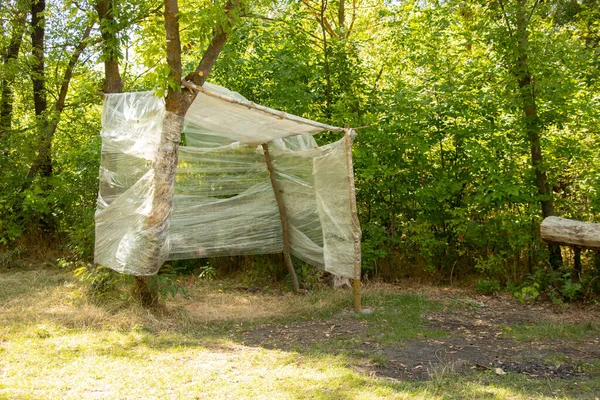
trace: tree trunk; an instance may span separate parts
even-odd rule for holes
[[[45,70],[44,57],[45,45],[44,41],[45,35],[45,19],[44,15],[45,9],[45,0],[33,0],[31,4],[31,25],[32,29],[31,34],[33,63],[32,70],[32,76],[35,117],[42,117],[47,108],[45,84]]]
[[[45,83],[45,64],[44,60],[45,50],[45,0],[33,0],[31,4],[31,23],[32,29],[31,33],[33,66],[32,64],[31,78],[33,85],[33,96],[37,130],[39,135],[40,143],[39,153],[34,161],[27,175],[27,178],[33,178],[33,174],[39,172],[41,176],[49,177],[52,173],[50,154],[45,152],[45,129],[47,126],[47,103]],[[26,180],[24,188],[28,187],[29,183]]]
[[[38,173],[43,177],[50,177],[52,174],[52,156],[51,152],[53,139],[63,110],[65,106],[66,98],[74,69],[81,55],[87,44],[87,40],[90,34],[93,25],[91,24],[86,27],[81,38],[71,56],[68,64],[63,76],[59,93],[57,100],[50,115],[44,117],[45,125],[41,127],[43,134],[37,156],[30,168],[27,177],[32,178]]]
[[[120,74],[119,65],[120,44],[118,36],[117,24],[115,18],[114,6],[115,2],[111,0],[99,0],[93,5],[99,17],[99,22],[102,39],[102,56],[104,63],[105,78],[102,87],[103,93],[121,93],[124,86],[124,82]],[[158,286],[156,276],[136,276],[134,285],[132,291],[133,295],[140,303],[144,307],[153,307],[159,303],[159,299]],[[109,169],[116,172],[118,167],[115,163],[110,163]]]
[[[148,277],[139,276],[135,276],[135,284],[133,288],[133,296],[140,301],[140,303],[143,307],[148,308],[153,307],[159,304],[158,286],[157,283],[156,276]]]
[[[182,91],[180,82],[182,77],[181,50],[178,15],[179,10],[177,0],[165,0],[165,11],[164,11],[167,53],[167,62],[170,68],[169,78],[171,82],[166,98],[166,113],[163,125],[161,138],[153,164],[154,176],[153,183],[152,210],[145,222],[145,241],[149,249],[145,253],[145,259],[140,262],[149,271],[153,270],[158,271],[168,254],[168,229],[172,210],[175,176],[178,160],[178,149],[185,115],[197,95],[197,91]],[[204,54],[194,73],[187,76],[191,81],[200,86],[205,82],[226,41],[229,26],[219,25],[208,48]],[[228,25],[232,22],[232,11],[237,7],[239,0],[229,0],[225,7]]]
[[[525,6],[525,0],[518,0],[518,7],[516,22],[516,37],[517,43],[515,64],[512,69],[519,86],[525,123],[525,129],[530,146],[531,164],[534,170],[536,187],[542,199],[540,200],[543,218],[546,218],[553,215],[553,205],[551,193],[548,188],[546,171],[543,165],[543,161],[540,138],[542,130],[542,122],[538,116],[535,95],[535,85],[528,61],[529,43],[528,25],[532,13],[528,13]],[[558,269],[562,264],[562,257],[559,245],[548,244],[548,248],[550,255],[549,261],[553,269]]]
[[[582,275],[581,252],[581,248],[577,246],[573,248],[574,252],[574,278],[581,281]]]
[[[0,139],[2,139],[3,135],[11,129],[12,114],[13,108],[13,89],[12,87],[16,72],[10,64],[17,59],[21,46],[27,14],[24,8],[18,4],[15,15],[12,22],[12,31],[9,42],[2,54],[2,67],[3,75],[0,84]]]
[[[117,24],[115,18],[113,4],[114,6],[114,0],[98,0],[94,6],[98,15],[100,23],[100,29],[103,45],[103,58],[105,70],[105,80],[102,88],[104,93],[121,93],[124,83],[120,75],[119,66],[120,43],[118,37]]]
[[[99,0],[94,4],[94,8],[98,14],[100,30],[102,38],[102,58],[104,62],[104,81],[102,87],[102,91],[107,94],[114,93],[121,93],[124,86],[124,82],[120,74],[119,65],[119,55],[121,54],[120,41],[118,35],[117,23],[115,19],[115,13],[114,6],[117,0]],[[117,162],[114,157],[106,157],[102,162],[111,172],[118,172],[118,167]],[[100,190],[107,196],[115,196],[115,187],[101,179],[101,184],[105,185]]]
[[[338,24],[339,38],[343,37],[345,28],[345,1],[343,0],[339,0],[338,11]]]

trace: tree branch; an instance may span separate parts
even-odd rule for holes
[[[307,0],[301,0],[301,1],[308,9],[313,15],[318,23],[324,28],[331,37],[335,37],[337,36],[335,32],[327,20],[324,16],[324,12],[322,12],[319,10],[314,9]]]
[[[353,29],[356,18],[356,12],[357,8],[356,4],[356,0],[353,0],[353,8],[351,20],[350,24],[347,31],[346,30],[345,38],[348,39]]]
[[[0,79],[0,139],[5,132],[11,129],[11,124],[13,108],[13,90],[12,85],[17,72],[13,69],[9,69],[10,63],[17,58],[21,47],[26,19],[27,14],[23,6],[16,8],[16,13],[13,18],[12,25],[12,30],[9,42],[6,48],[2,49],[2,57],[3,75]]]
[[[94,23],[90,23],[85,29],[80,40],[70,58],[62,80],[58,98],[54,108],[56,112],[60,113],[64,109],[65,101],[74,69],[81,55],[87,44],[87,40],[93,27]]]
[[[533,4],[529,15],[527,19],[527,23],[528,25],[530,21],[536,8],[539,1],[540,0],[535,0],[534,4]]]
[[[225,6],[225,14],[227,17],[227,25],[221,24],[215,29],[215,33],[210,44],[196,68],[195,71],[187,75],[185,79],[190,81],[199,86],[203,85],[211,71],[217,59],[225,44],[233,17],[233,11],[238,7],[240,0],[228,0]]]
[[[293,29],[299,30],[314,39],[312,42],[315,46],[322,49],[321,44],[316,42],[322,40],[319,36],[305,29],[301,26],[291,25],[288,20],[277,18],[272,18],[253,14],[244,15],[247,17],[260,19],[265,21],[274,22],[279,22],[288,25],[292,34],[293,34]]]
[[[504,20],[508,30],[509,30],[510,36],[514,38],[514,33],[511,26],[510,22],[508,18],[508,15],[505,9],[503,2],[503,0],[497,0],[497,2],[499,5],[503,13]]]

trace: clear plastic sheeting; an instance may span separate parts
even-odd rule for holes
[[[320,148],[310,134],[322,131],[313,125],[302,123],[299,117],[292,121],[203,93],[199,94],[186,116],[175,181],[172,213],[166,213],[170,222],[160,244],[149,242],[153,235],[148,232],[148,220],[152,210],[154,173],[153,162],[160,139],[165,113],[163,100],[147,92],[106,95],[104,105],[102,138],[103,142],[96,224],[95,262],[120,272],[136,275],[154,275],[165,259],[172,260],[222,256],[277,253],[283,250],[281,221],[262,148],[256,144],[268,142],[271,158],[287,216],[292,254],[308,263],[340,276],[354,278],[353,230],[350,203],[351,192],[344,139]],[[241,95],[207,83],[204,88],[240,102],[247,101]],[[154,264],[147,259],[148,248],[160,248]]]
[[[266,108],[272,114],[253,108],[255,104],[247,100],[239,94],[209,83],[205,83],[203,88],[211,94],[200,92],[188,111],[186,119],[190,124],[203,128],[212,135],[246,143],[250,145],[258,145],[276,139],[301,134],[314,134],[324,131],[323,127],[314,126],[314,122],[300,117],[294,116],[275,110]],[[226,101],[222,98],[233,99],[236,103]],[[293,120],[285,117],[287,116],[294,118]]]
[[[348,174],[345,144],[343,140],[323,148],[324,152],[322,156],[313,158],[314,189],[319,217],[323,231],[323,244],[324,264],[329,272],[338,275],[351,277],[350,269],[354,264],[354,237],[352,225],[352,215],[350,211],[349,197]]]
[[[274,166],[276,178],[281,191],[288,221],[291,251],[293,255],[314,266],[325,267],[323,251],[323,232],[319,217],[314,189],[314,184],[312,158],[320,155],[322,151],[310,135],[300,135],[282,139],[273,140],[269,146]]]
[[[154,174],[151,164],[160,140],[165,110],[164,103],[150,92],[111,94],[105,96],[102,123],[102,157],[100,171],[100,186],[95,219],[95,262],[120,272],[137,275],[153,275],[161,265],[157,265],[169,255],[164,253],[151,264],[142,265],[138,264],[140,250],[148,247],[144,239],[146,220],[149,216],[152,208],[152,201]]]
[[[234,145],[209,148],[195,148],[187,146],[180,147],[179,165],[177,173],[174,211],[170,226],[171,246],[171,259],[182,259],[250,254],[264,254],[280,252],[282,248],[282,238],[281,225],[277,206],[262,153],[255,147]]]

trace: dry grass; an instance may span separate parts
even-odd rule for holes
[[[295,296],[289,293],[273,295],[261,294],[251,294],[231,288],[229,284],[196,281],[185,283],[186,298],[179,296],[167,299],[166,307],[151,311],[142,308],[129,298],[106,299],[100,303],[89,301],[85,294],[85,290],[68,271],[53,269],[16,271],[0,274],[0,326],[18,328],[22,326],[44,323],[74,329],[112,329],[125,332],[139,325],[151,331],[172,330],[182,332],[196,328],[214,327],[215,323],[236,323],[270,321],[313,316],[350,303],[349,293],[342,291],[322,291],[309,296]]]
[[[2,274],[2,279],[0,283],[0,300],[5,300],[0,306],[0,326],[17,328],[42,323],[80,329],[109,327],[113,328],[126,327],[138,323],[143,316],[139,309],[124,309],[117,312],[108,305],[104,307],[94,305],[88,302],[83,294],[83,290],[73,279],[68,272],[55,270],[40,269],[40,270],[20,271]]]
[[[437,399],[453,398],[528,399],[568,398],[541,394],[555,389],[560,391],[564,384],[552,382],[531,383],[516,375],[499,378],[502,382],[494,382],[495,377],[472,375],[457,376],[444,371],[428,382],[395,382],[359,373],[352,355],[324,351],[284,351],[243,345],[237,335],[249,326],[284,321],[325,318],[332,313],[337,314],[350,304],[349,293],[324,290],[308,296],[294,296],[286,294],[250,294],[232,288],[229,282],[198,282],[187,284],[188,297],[169,300],[163,310],[150,312],[125,299],[113,299],[98,303],[89,302],[83,289],[68,272],[54,269],[0,271],[0,399],[97,399],[104,398],[137,399]],[[395,289],[388,287],[373,287],[366,290],[366,298],[382,300],[377,304],[393,304]],[[413,323],[402,319],[402,324]],[[417,329],[406,325],[406,330]]]
[[[335,307],[350,305],[350,293],[346,291],[333,291],[329,290],[319,291],[308,296],[296,296],[291,293],[274,294],[247,293],[237,289],[230,289],[235,285],[219,282],[207,282],[197,281],[187,285],[186,291],[189,295],[189,299],[176,299],[170,302],[170,305],[184,308],[197,321],[207,323],[233,321],[252,321],[282,319],[293,317],[312,315],[328,311]]]
[[[299,357],[294,353],[244,346],[229,340],[225,334],[214,338],[210,329],[236,324],[252,321],[263,321],[323,311],[342,301],[344,293],[324,293],[309,297],[278,295],[247,294],[234,290],[223,290],[219,284],[202,283],[188,288],[191,299],[176,299],[168,302],[166,309],[155,314],[127,301],[108,302],[100,305],[90,303],[83,294],[83,289],[63,270],[0,272],[0,398],[253,398],[336,398],[347,392],[363,398],[399,398],[386,382],[376,382],[347,368],[343,357]]]

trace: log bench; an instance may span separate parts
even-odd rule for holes
[[[559,217],[552,216],[544,219],[540,227],[540,232],[542,240],[549,244],[572,246],[574,250],[574,269],[577,275],[581,277],[581,248],[593,250],[597,252],[600,251],[600,224],[585,222]]]

